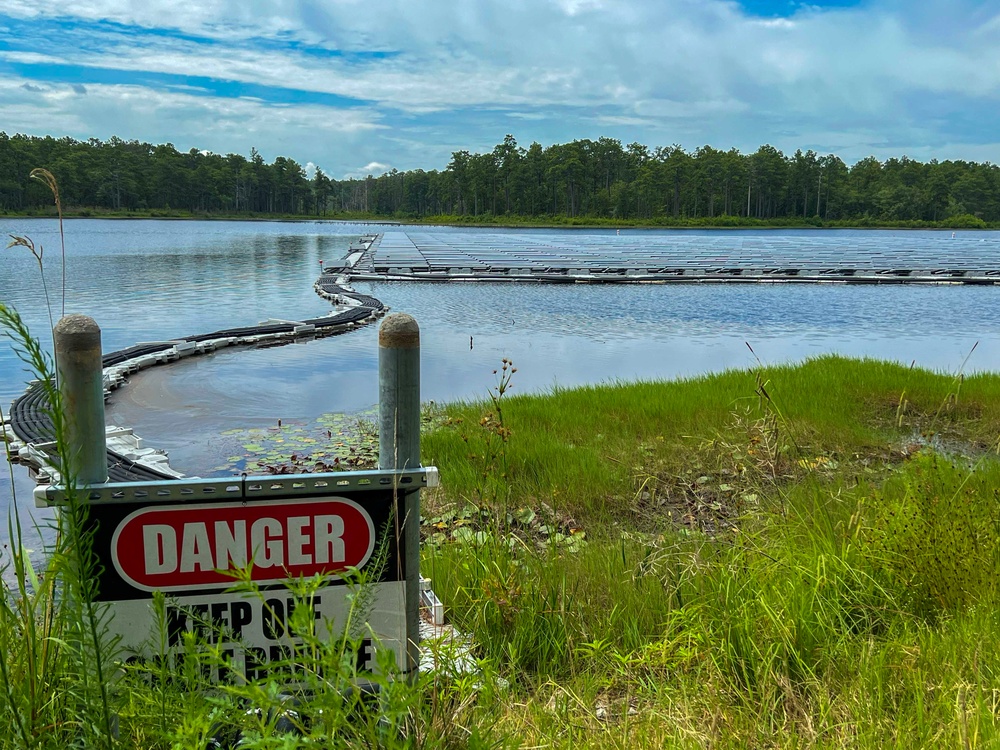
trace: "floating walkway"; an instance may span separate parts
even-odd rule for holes
[[[994,285],[1000,281],[1000,240],[955,236],[946,232],[882,236],[876,232],[854,237],[849,233],[804,233],[791,236],[630,233],[626,236],[608,233],[512,231],[504,233],[406,230],[376,235],[363,251],[353,252],[337,265],[327,266],[326,273],[345,275],[349,280],[502,281],[562,283],[791,282],[868,284],[909,283]]]
[[[127,382],[128,376],[143,369],[234,346],[268,346],[281,345],[306,338],[320,338],[344,333],[381,317],[387,311],[382,302],[370,296],[355,293],[342,278],[325,275],[313,286],[317,294],[344,308],[325,316],[301,321],[271,320],[256,325],[187,336],[167,341],[141,343],[103,356],[103,376],[106,401],[114,390]],[[12,456],[29,468],[38,482],[51,483],[58,480],[57,457],[52,424],[47,412],[48,402],[44,388],[37,382],[12,404],[7,426],[16,438],[9,447]],[[182,474],[170,468],[165,453],[143,446],[142,440],[129,429],[108,426],[107,430],[109,482],[132,482],[182,478]]]

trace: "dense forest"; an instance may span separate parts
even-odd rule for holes
[[[57,175],[66,207],[78,210],[246,215],[375,216],[417,220],[431,218],[464,221],[601,221],[726,224],[756,221],[878,225],[946,222],[960,227],[1000,223],[1000,171],[996,165],[961,161],[919,162],[903,156],[882,162],[871,156],[848,167],[838,156],[799,150],[789,157],[768,144],[751,154],[705,146],[689,151],[676,145],[656,148],[605,138],[522,148],[510,134],[489,153],[455,152],[443,170],[394,171],[364,179],[335,180],[317,168],[311,178],[298,162],[280,155],[270,164],[254,149],[247,157],[131,141],[41,137],[0,133],[0,212],[42,211],[52,203],[47,189],[27,178],[32,168],[45,167]]]

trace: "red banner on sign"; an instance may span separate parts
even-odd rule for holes
[[[357,503],[339,496],[324,499],[226,504],[152,506],[132,512],[118,524],[111,541],[111,556],[115,570],[129,584],[144,591],[171,591],[230,587],[235,580],[227,571],[251,567],[251,579],[256,582],[273,582],[319,574],[335,574],[351,567],[361,568],[372,556],[376,534],[371,515]]]

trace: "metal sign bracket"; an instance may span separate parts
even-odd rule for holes
[[[418,489],[438,487],[439,475],[436,467],[421,467],[416,469],[316,473],[312,474],[251,476],[244,474],[239,477],[173,480],[88,485],[75,488],[79,499],[90,505],[134,503],[222,502],[289,499],[371,490],[397,489],[405,494]],[[33,491],[37,507],[64,506],[68,500],[67,488],[57,485],[38,487]]]

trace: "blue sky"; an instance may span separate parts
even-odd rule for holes
[[[487,151],[511,132],[522,146],[605,136],[652,146],[677,144],[692,150],[704,144],[750,152],[767,142],[791,154],[797,148],[837,154],[850,163],[870,155],[1000,162],[1000,137],[994,132],[1000,103],[1000,0],[510,0],[203,0],[180,9],[175,0],[4,0],[0,10],[0,129],[40,135],[134,139],[225,153],[259,150],[268,161],[281,154],[340,178],[393,169],[444,168],[455,150]]]
[[[800,12],[812,10],[826,10],[838,8],[847,8],[862,5],[861,0],[820,0],[812,3],[795,0],[741,0],[738,4],[747,14],[765,17],[790,17]]]

